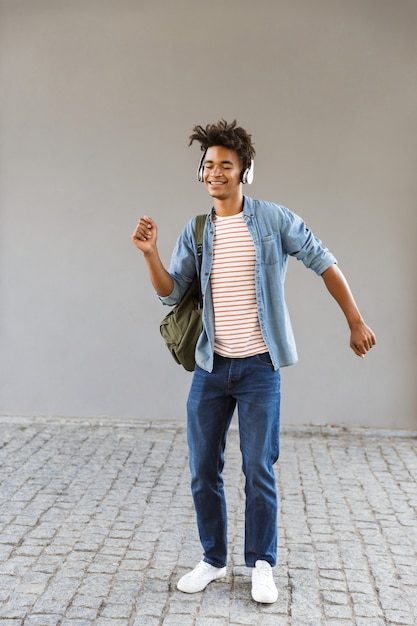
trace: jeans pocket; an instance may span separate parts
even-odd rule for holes
[[[263,365],[271,367],[273,367],[271,359],[269,352],[267,352],[256,355],[256,360]]]

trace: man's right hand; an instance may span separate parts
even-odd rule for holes
[[[157,226],[151,218],[144,216],[139,221],[131,238],[135,246],[145,254],[148,254],[154,250],[156,246],[157,236]]]
[[[151,281],[157,293],[162,297],[166,297],[171,294],[174,286],[173,279],[161,262],[156,244],[157,240],[157,226],[151,218],[145,216],[139,220],[131,238],[135,246],[143,252],[145,260],[147,264]]]

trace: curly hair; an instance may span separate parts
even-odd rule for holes
[[[238,155],[244,169],[249,168],[255,155],[255,150],[251,139],[251,135],[241,127],[237,126],[237,120],[229,123],[222,119],[216,123],[208,124],[205,128],[199,125],[194,126],[193,131],[189,138],[189,147],[195,140],[200,142],[202,152],[212,146],[222,146],[235,151]]]

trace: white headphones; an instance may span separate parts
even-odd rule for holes
[[[254,176],[254,161],[252,158],[250,167],[243,170],[241,174],[241,182],[244,184],[252,184]],[[197,173],[197,177],[199,182],[203,182],[204,166],[204,161],[207,151],[204,152],[200,160]]]

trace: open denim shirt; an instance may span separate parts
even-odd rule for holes
[[[256,254],[255,281],[259,320],[262,335],[269,352],[274,369],[294,364],[298,357],[291,323],[284,296],[284,282],[289,256],[293,256],[303,262],[305,266],[320,275],[333,264],[337,262],[335,258],[313,234],[302,219],[281,205],[254,199],[244,196],[243,216],[254,242]],[[215,213],[213,209],[208,216],[204,232],[201,277],[201,285],[203,296],[203,331],[197,343],[196,352],[196,365],[209,372],[213,370],[215,324],[213,303],[210,280],[212,262]],[[174,288],[170,295],[160,299],[164,304],[172,306],[178,304],[197,270],[197,250],[193,232],[195,217],[184,226],[178,239],[172,255],[169,272],[174,281]]]

